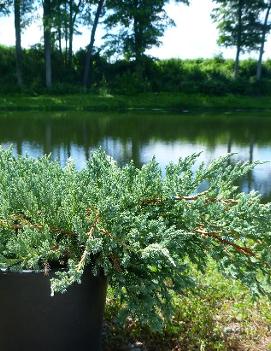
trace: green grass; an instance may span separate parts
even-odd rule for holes
[[[118,325],[116,317],[120,304],[111,297],[109,297],[106,310],[106,326],[105,351],[115,351],[123,349],[129,344],[141,344],[144,350],[153,351],[238,351],[262,351],[271,350],[271,335],[270,331],[271,319],[271,303],[263,297],[257,301],[253,301],[247,289],[238,282],[224,278],[218,273],[211,263],[206,275],[196,274],[200,288],[181,296],[175,296],[175,316],[172,322],[167,326],[162,334],[157,334],[129,319],[124,328]]]
[[[232,111],[239,110],[267,110],[271,109],[271,99],[267,96],[258,97],[246,96],[235,96],[231,95],[223,96],[218,96],[190,95],[178,93],[147,93],[131,96],[126,96],[120,95],[116,96],[108,95],[83,94],[51,96],[51,95],[32,96],[22,95],[14,95],[0,96],[0,110],[5,111],[48,111],[114,111],[132,109],[139,109],[151,110],[159,109],[173,111],[196,110],[228,110]]]

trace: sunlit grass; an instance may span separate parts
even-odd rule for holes
[[[227,351],[234,350],[243,351],[247,350],[254,351],[266,351],[271,350],[271,303],[264,297],[256,301],[252,299],[248,290],[237,281],[227,279],[219,274],[212,263],[204,276],[195,271],[195,276],[199,283],[199,288],[194,291],[190,291],[181,296],[175,296],[175,317],[167,326],[162,334],[153,333],[150,329],[141,326],[134,321],[128,320],[124,329],[118,323],[116,316],[121,304],[112,298],[113,294],[109,292],[106,314],[106,333],[105,342],[107,351],[116,351],[130,344],[138,344],[149,351]]]
[[[134,95],[112,95],[105,91],[101,91],[100,94],[85,94],[63,95],[48,95],[32,96],[20,95],[0,96],[0,110],[47,110],[51,111],[56,110],[67,110],[74,111],[79,110],[83,111],[94,110],[106,111],[111,110],[144,109],[149,110],[162,109],[180,112],[188,110],[221,110],[225,111],[248,110],[258,110],[271,109],[271,99],[267,96],[259,97],[230,95],[222,96],[211,96],[195,94],[169,93],[150,93]]]

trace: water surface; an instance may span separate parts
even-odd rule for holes
[[[101,146],[121,164],[127,163],[131,158],[139,166],[150,160],[154,155],[163,169],[170,160],[176,162],[180,158],[196,152],[202,152],[199,157],[199,161],[209,162],[213,159],[228,152],[237,153],[233,157],[233,162],[237,160],[247,160],[251,162],[254,160],[271,161],[271,116],[266,113],[249,113],[197,114],[181,114],[130,112],[123,113],[55,112],[13,112],[5,113],[1,112],[0,117],[0,143],[4,146],[14,145],[14,153],[36,157],[46,154],[51,154],[53,159],[58,160],[63,166],[69,157],[73,158],[78,168],[84,167],[87,159],[93,150]],[[271,199],[271,163],[266,163],[259,166],[242,181],[242,190],[247,191],[254,189],[260,191],[266,199]]]

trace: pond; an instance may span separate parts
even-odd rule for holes
[[[213,159],[228,152],[235,153],[231,161],[246,160],[251,162],[254,160],[271,161],[271,116],[267,113],[249,113],[241,112],[233,114],[229,112],[219,114],[203,113],[195,115],[190,113],[174,114],[155,112],[130,111],[123,113],[63,112],[16,112],[0,113],[0,144],[6,147],[12,144],[14,154],[21,154],[36,157],[46,154],[51,154],[52,158],[60,161],[63,166],[68,158],[72,157],[76,165],[80,170],[84,166],[88,157],[95,148],[101,146],[121,164],[133,159],[138,166],[150,160],[154,155],[163,168],[170,161],[176,162],[179,157],[201,152],[198,162],[209,162]],[[242,190],[247,191],[254,189],[261,192],[266,200],[271,199],[271,163],[267,162],[256,167],[242,182]]]

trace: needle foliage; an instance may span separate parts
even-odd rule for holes
[[[229,155],[220,158],[207,165],[203,164],[195,170],[195,165],[198,155],[193,155],[179,160],[177,164],[169,163],[164,174],[155,159],[140,168],[136,168],[133,162],[121,167],[101,150],[95,151],[83,170],[78,171],[70,160],[64,168],[46,156],[39,159],[12,156],[12,150],[0,149],[0,268],[16,270],[29,269],[47,271],[55,267],[59,268],[56,276],[51,281],[52,294],[65,291],[70,285],[79,282],[86,267],[91,266],[93,274],[104,272],[110,285],[124,307],[123,311],[143,322],[158,328],[172,315],[172,292],[181,293],[195,285],[191,268],[192,266],[204,272],[211,257],[216,262],[219,270],[224,274],[238,279],[250,288],[255,295],[269,294],[270,281],[271,245],[270,225],[271,205],[261,203],[261,197],[255,191],[249,194],[241,193],[237,186],[238,179],[252,169],[256,164],[232,163]],[[206,190],[201,192],[203,185]]]

